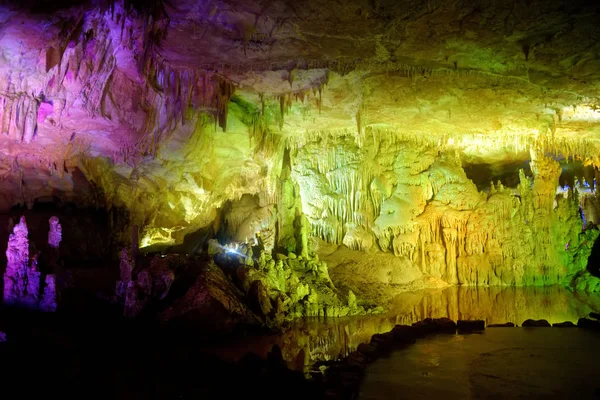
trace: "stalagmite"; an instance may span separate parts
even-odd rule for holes
[[[54,216],[49,219],[49,227],[50,227],[48,235],[48,243],[50,247],[54,249],[58,249],[62,238],[62,227],[59,221],[58,217]]]
[[[28,231],[24,215],[22,216],[19,223],[14,228],[13,233],[9,236],[8,247],[6,251],[7,263],[6,271],[4,275],[4,303],[8,305],[17,305],[22,302],[27,293],[27,278],[29,266],[29,250]]]
[[[122,248],[120,256],[120,280],[116,282],[115,294],[118,302],[127,301],[127,296],[130,291],[133,292],[134,288],[129,289],[132,278],[132,272],[134,268],[134,261],[130,257],[129,252],[126,248]],[[134,294],[130,292],[129,296],[134,296]],[[133,301],[131,298],[129,302]]]
[[[56,285],[56,280],[54,275],[48,274],[45,279],[45,285],[40,303],[40,310],[47,312],[52,312],[56,311],[57,307],[58,299]]]

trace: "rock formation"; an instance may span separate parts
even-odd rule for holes
[[[54,216],[49,219],[49,223],[48,244],[52,249],[58,249],[62,238],[62,227],[59,221],[58,217]]]
[[[57,267],[60,255],[59,250],[60,243],[62,239],[62,227],[59,221],[58,217],[54,216],[49,219],[48,246],[49,246],[48,263],[49,267],[54,271]]]
[[[37,289],[28,287],[28,277],[30,270],[29,261],[29,250],[28,231],[24,215],[18,224],[14,226],[13,232],[9,237],[8,246],[6,251],[7,261],[6,271],[4,274],[4,303],[8,305],[15,305],[20,304],[25,301],[28,295],[37,297],[38,292],[28,292],[28,289]],[[39,291],[39,279],[37,288]],[[30,272],[36,274],[35,270]]]
[[[6,253],[7,259],[7,265],[4,277],[4,304],[14,306],[21,306],[34,309],[40,308],[44,311],[55,311],[57,307],[57,292],[54,275],[48,274],[45,278],[45,284],[42,296],[42,275],[38,268],[39,251],[30,257],[29,250],[28,232],[25,217],[21,216],[19,224],[14,226],[13,232],[9,237],[8,245]],[[58,246],[60,235],[58,241],[53,242]],[[58,227],[60,232],[60,223]]]
[[[117,295],[119,295],[119,290],[124,290],[124,315],[128,317],[133,317],[139,315],[147,305],[157,304],[167,296],[177,274],[181,272],[185,267],[185,260],[180,256],[175,255],[165,257],[157,256],[152,259],[150,266],[139,271],[133,280],[131,270],[131,264],[122,260],[121,269],[121,280],[117,284]],[[124,249],[122,256],[126,254]]]
[[[10,2],[0,6],[0,102],[0,140],[3,149],[0,211],[18,204],[32,206],[42,196],[107,209],[123,207],[136,231],[131,259],[137,257],[138,227],[140,247],[184,245],[185,238],[202,230],[215,233],[222,241],[257,243],[267,252],[298,254],[306,264],[329,247],[360,251],[366,259],[389,253],[400,259],[395,270],[361,261],[374,286],[386,280],[424,286],[432,284],[491,285],[570,284],[596,290],[595,280],[582,276],[591,245],[597,239],[600,210],[596,182],[600,160],[600,133],[597,6],[591,2],[429,1],[348,1],[333,6],[321,0],[273,1],[266,6],[250,1],[199,2],[180,0],[138,7],[136,2],[105,1],[38,10],[29,3]],[[9,297],[24,295],[23,266],[7,269]],[[118,297],[128,290],[149,292],[147,275],[121,280]],[[49,246],[57,244],[58,222]],[[264,290],[255,285],[256,296]]]
[[[125,301],[126,292],[132,279],[132,274],[134,266],[134,261],[130,258],[128,249],[122,248],[120,256],[120,280],[116,282],[116,287],[115,294],[117,299],[121,302]]]
[[[48,274],[45,279],[45,284],[42,297],[40,303],[40,310],[48,312],[52,312],[56,311],[58,302],[57,293],[56,287],[55,276],[51,274]]]

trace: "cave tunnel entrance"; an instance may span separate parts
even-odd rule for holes
[[[519,170],[523,169],[526,176],[531,177],[532,173],[528,159],[515,159],[497,162],[486,162],[483,160],[479,160],[471,162],[463,162],[463,168],[468,178],[471,179],[479,191],[485,192],[489,192],[492,181],[495,186],[499,180],[505,187],[517,188],[519,181]]]
[[[463,158],[462,166],[468,178],[471,179],[479,191],[489,192],[491,181],[495,184],[499,181],[506,187],[515,188],[519,185],[519,170],[523,169],[526,176],[531,177],[533,176],[530,164],[531,161],[528,153],[522,153],[503,158],[487,160],[483,158],[476,159],[467,157]],[[580,184],[580,190],[587,191],[595,190],[596,178],[600,173],[594,166],[587,166],[580,160],[576,160],[555,154],[546,154],[546,156],[551,157],[559,163],[561,168],[561,173],[558,183],[563,188],[574,188],[576,177]]]
[[[565,157],[556,157],[555,155],[554,159],[560,163],[562,170],[559,180],[559,184],[563,187],[573,188],[575,185],[575,178],[577,178],[584,189],[592,190],[595,188],[596,174],[598,173],[594,166],[585,166],[581,160],[566,159]]]

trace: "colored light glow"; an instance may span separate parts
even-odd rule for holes
[[[143,248],[158,244],[167,245],[175,245],[175,239],[171,236],[173,232],[178,231],[185,228],[178,226],[171,228],[163,228],[165,227],[151,228],[147,229],[142,238],[140,242],[140,248]]]
[[[566,107],[562,109],[562,116],[563,120],[594,122],[600,121],[600,111],[595,106],[587,104],[582,104],[575,107]]]

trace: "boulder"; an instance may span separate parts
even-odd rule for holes
[[[527,319],[529,320],[524,321],[522,325],[522,327],[551,327],[550,323],[546,320],[543,319],[539,320]]]
[[[364,369],[366,366],[368,362],[367,357],[362,353],[358,351],[354,351],[347,356],[346,362],[348,365],[353,366],[359,367],[360,369]]]
[[[417,330],[411,326],[403,325],[397,325],[392,329],[391,333],[393,336],[395,344],[409,344],[414,343],[416,338]]]
[[[437,326],[439,332],[448,333],[455,333],[457,328],[457,324],[452,320],[448,318],[437,318],[439,319],[434,319],[434,322]]]
[[[261,320],[244,304],[242,292],[227,279],[222,270],[212,263],[202,271],[185,295],[161,313],[161,321],[171,323],[182,323],[198,329],[208,335],[215,335],[231,333],[238,327],[261,326]]]
[[[281,349],[276,343],[267,354],[266,362],[268,367],[272,369],[287,370],[287,364],[284,359]]]
[[[463,333],[483,331],[485,330],[485,321],[481,320],[458,320],[457,323],[457,327],[459,332]]]
[[[432,318],[427,318],[423,320],[412,324],[412,326],[415,330],[416,335],[419,336],[425,336],[432,333],[436,332],[437,328]]]
[[[433,333],[456,333],[456,323],[448,318],[438,318],[434,319],[430,318],[427,318],[422,321],[417,322],[412,325],[417,331],[418,335],[421,336]]]
[[[560,327],[558,328],[565,327],[576,327],[576,325],[570,321],[564,321],[566,322],[556,323],[552,324],[553,327]]]
[[[268,317],[272,310],[272,306],[270,298],[267,289],[261,280],[256,280],[251,283],[248,293],[249,304],[251,308],[257,315],[261,315],[264,317]]]
[[[507,327],[515,327],[515,324],[511,322],[507,322],[503,324],[491,324],[486,327],[490,328]]]
[[[58,304],[58,299],[56,287],[56,280],[54,275],[48,274],[45,279],[45,285],[42,297],[40,303],[40,310],[48,312],[53,312],[57,310]]]
[[[207,251],[209,256],[214,256],[223,252],[223,248],[222,247],[216,239],[210,239],[208,242],[208,247]]]
[[[379,353],[379,351],[377,345],[371,343],[371,344],[362,343],[357,346],[357,351],[361,353],[365,356],[370,359],[374,359],[378,357]]]
[[[588,318],[580,318],[578,321],[577,326],[582,328],[591,329],[600,329],[600,321]]]
[[[375,345],[379,351],[384,352],[390,351],[394,343],[394,335],[390,332],[380,334],[374,334],[371,339],[371,344]]]

